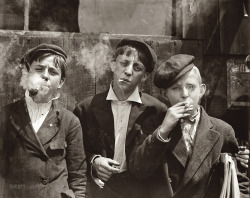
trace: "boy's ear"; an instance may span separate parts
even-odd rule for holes
[[[61,80],[57,88],[59,89],[62,88],[63,85],[65,81],[65,79],[61,79]]]
[[[167,95],[167,91],[164,89],[160,89],[160,93],[163,98],[167,101],[169,101],[169,99]]]
[[[110,65],[112,73],[113,71],[114,73],[115,67],[115,62],[116,64],[115,60],[113,60]]]
[[[141,82],[145,82],[149,76],[151,74],[149,73],[145,73],[141,80]]]
[[[200,90],[200,94],[199,98],[202,98],[206,91],[206,85],[202,83],[201,86]]]

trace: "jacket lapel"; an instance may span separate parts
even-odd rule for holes
[[[126,140],[126,146],[132,141],[134,137],[140,129],[141,128],[139,128],[136,130],[131,130],[133,127],[135,123],[135,122],[140,115],[144,112],[147,107],[148,106],[146,106],[142,104],[137,104],[133,103],[132,105],[130,114],[128,124]],[[138,124],[138,126],[136,125],[138,128],[139,126]]]
[[[196,173],[199,169],[199,168],[217,141],[219,137],[219,133],[211,129],[213,126],[211,122],[210,121],[209,117],[202,107],[201,110],[201,115],[200,120],[196,133],[196,137],[194,145],[194,149],[183,178],[176,192],[182,189],[191,179]]]
[[[16,133],[23,139],[31,146],[42,154],[46,156],[48,156],[47,155],[44,149],[38,139],[36,135],[32,126],[31,121],[29,116],[27,106],[26,108],[25,100],[23,99],[19,101],[18,101],[10,113],[10,122],[15,129]]]
[[[42,145],[44,145],[48,142],[57,134],[59,130],[58,125],[60,124],[60,120],[58,116],[59,112],[58,110],[54,111],[52,107],[50,110],[50,111],[46,117],[43,123],[37,133],[37,135]]]
[[[113,115],[111,107],[111,102],[106,100],[106,97],[103,97],[103,100],[98,102],[93,109],[94,114],[100,127],[102,138],[105,138],[107,141],[111,149],[114,150],[114,145],[115,141],[114,134],[114,122]]]

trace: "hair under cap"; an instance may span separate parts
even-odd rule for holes
[[[34,61],[34,57],[36,57],[36,54],[42,52],[43,54],[45,53],[49,53],[60,56],[66,61],[67,57],[67,55],[64,50],[60,47],[56,45],[52,44],[49,44],[43,43],[27,51],[23,57],[22,56],[21,63],[26,65],[26,66],[29,71],[30,64]]]
[[[142,39],[138,38],[124,38],[117,44],[116,49],[120,47],[122,47],[128,45],[135,48],[139,49],[144,52],[148,60],[146,64],[145,65],[146,71],[151,73],[154,69],[155,65],[157,61],[157,56],[154,50],[145,42]]]
[[[172,85],[182,76],[192,69],[195,65],[193,64],[194,56],[185,54],[178,54],[171,57],[171,58],[161,64],[157,70],[154,77],[154,84],[159,88],[168,88]]]

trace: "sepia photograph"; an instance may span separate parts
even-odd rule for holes
[[[0,198],[250,198],[250,192],[250,0],[0,0]]]

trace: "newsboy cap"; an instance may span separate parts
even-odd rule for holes
[[[154,50],[145,42],[142,39],[138,38],[132,38],[128,37],[123,39],[117,44],[116,49],[120,47],[122,47],[128,45],[135,48],[142,50],[145,54],[147,59],[148,59],[147,63],[145,65],[147,73],[148,72],[152,72],[154,69],[155,65],[157,61],[157,56]]]
[[[171,57],[171,58],[161,64],[157,70],[154,77],[154,84],[159,88],[163,88],[167,89],[168,88],[172,85],[182,76],[192,69],[195,65],[193,64],[194,56],[185,54],[178,54]]]
[[[27,51],[23,57],[22,56],[21,63],[26,65],[27,69],[29,69],[30,65],[34,60],[38,52],[39,53],[51,53],[55,55],[59,55],[60,56],[66,61],[67,57],[67,55],[63,49],[58,46],[53,44],[49,44],[43,43]]]

